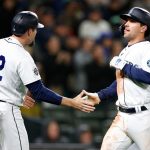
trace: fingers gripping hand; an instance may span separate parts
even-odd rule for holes
[[[81,111],[89,113],[95,110],[95,107],[88,104],[91,104],[88,102],[84,102],[86,101],[82,100],[82,104],[80,109]]]
[[[35,100],[30,97],[26,95],[24,98],[23,103],[23,107],[24,107],[28,109],[32,108],[34,106],[35,102]]]
[[[90,101],[86,101],[82,99],[83,95],[84,95],[83,90],[79,95],[74,98],[73,103],[74,103],[73,106],[74,107],[77,109],[78,109],[84,112],[88,112],[88,113],[95,110],[94,104]]]
[[[114,68],[122,70],[123,69],[127,62],[123,60],[117,56],[113,57],[113,58],[110,62],[110,67],[114,67]]]
[[[100,102],[100,101],[99,97],[97,93],[91,93],[84,90],[83,89],[83,93],[87,96],[81,98],[84,100],[86,100],[86,103],[88,101],[92,103],[94,105],[101,103]]]

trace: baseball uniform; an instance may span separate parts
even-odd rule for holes
[[[105,136],[103,142],[101,150],[127,150],[134,142],[136,146],[133,146],[133,149],[146,150],[150,150],[150,95],[150,84],[145,83],[137,80],[133,77],[128,77],[126,74],[120,78],[116,76],[118,100],[117,99],[116,105],[124,109],[133,108],[135,109],[135,113],[126,113],[119,111],[111,126]],[[150,42],[148,41],[142,41],[137,43],[130,46],[125,47],[121,52],[119,55],[119,58],[134,67],[145,71],[146,73],[150,73]],[[145,108],[145,111],[142,111],[143,108]]]
[[[29,144],[27,135],[23,120],[21,114],[19,106],[21,106],[23,101],[23,97],[26,93],[26,89],[25,85],[29,84],[36,81],[40,80],[41,78],[38,72],[38,70],[31,56],[30,55],[16,39],[12,37],[8,37],[0,40],[0,149],[3,150],[29,150]]]

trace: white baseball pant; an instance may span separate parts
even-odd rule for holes
[[[138,113],[132,114],[130,114],[119,112],[118,113],[111,125],[104,138],[102,143],[101,150],[143,150],[150,150],[150,110],[146,110]]]
[[[20,108],[17,106],[12,105],[4,102],[0,102],[0,150],[29,150],[29,145],[27,133],[24,124],[23,119],[21,115]]]

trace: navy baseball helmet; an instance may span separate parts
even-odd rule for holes
[[[128,20],[126,19],[130,18],[143,24],[148,26],[149,28],[150,26],[150,12],[145,9],[138,7],[133,7],[127,14],[123,14],[119,16],[124,20]]]
[[[15,16],[12,21],[12,34],[17,35],[18,35],[18,36],[23,34],[30,28],[43,28],[44,26],[43,24],[39,23],[38,18],[38,17],[34,12],[28,11],[22,11],[17,14]]]

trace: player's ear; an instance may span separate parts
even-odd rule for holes
[[[30,36],[30,30],[29,32],[30,29],[27,30],[27,35]]]
[[[142,25],[141,28],[141,32],[145,32],[147,30],[147,26],[146,25]]]
[[[34,29],[29,28],[27,31],[28,36],[30,36],[32,34],[33,30]]]

